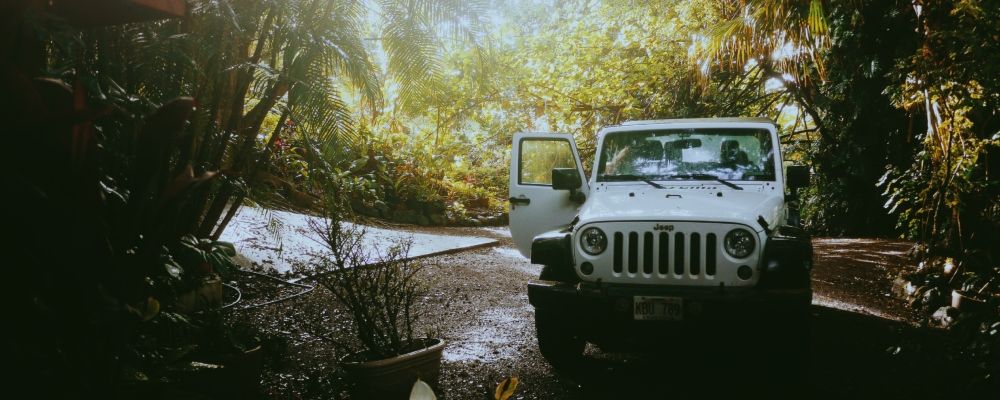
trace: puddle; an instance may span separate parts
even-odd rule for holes
[[[884,243],[884,240],[878,239],[854,238],[823,238],[821,239],[816,239],[816,242],[823,244],[839,245],[848,244],[879,244]]]
[[[889,320],[906,322],[906,320],[893,316],[865,306],[842,301],[817,294],[814,293],[812,304],[846,311],[869,315]]]
[[[460,338],[448,344],[443,353],[443,360],[447,362],[471,362],[475,361],[491,363],[500,360],[511,360],[519,357],[519,344],[525,340],[518,333],[526,331],[517,325],[523,325],[531,321],[530,307],[523,308],[497,308],[489,310],[480,315],[476,323],[475,327],[460,334]]]

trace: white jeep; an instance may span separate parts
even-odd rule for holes
[[[809,177],[806,167],[789,166],[783,175],[777,128],[770,120],[743,118],[637,121],[604,128],[598,134],[596,154],[589,181],[585,176],[572,134],[518,133],[513,138],[510,179],[510,227],[513,239],[522,254],[543,267],[540,278],[528,284],[529,301],[535,308],[537,335],[541,353],[553,363],[581,355],[587,341],[611,349],[648,328],[664,328],[717,321],[752,320],[784,323],[782,332],[803,335],[799,327],[807,324],[812,294],[810,282],[812,248],[809,236],[799,226],[798,211],[793,207],[796,189],[807,184]]]

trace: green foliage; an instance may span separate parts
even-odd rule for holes
[[[899,83],[890,91],[894,105],[912,113],[922,113],[927,130],[914,136],[921,146],[911,164],[888,169],[880,185],[885,188],[886,206],[899,213],[907,234],[928,243],[931,249],[964,250],[968,248],[993,248],[991,241],[1000,230],[995,204],[1000,200],[1000,185],[989,176],[996,173],[996,162],[990,160],[990,154],[1000,150],[1000,124],[996,119],[1000,105],[1000,80],[996,76],[1000,71],[1000,47],[996,40],[1000,35],[1000,29],[995,22],[1000,16],[1000,3],[993,1],[964,1],[951,3],[930,3],[916,18],[921,27],[922,48],[917,52],[899,60],[891,76]],[[966,33],[962,27],[978,27]]]
[[[119,374],[146,377],[184,349],[158,347],[155,341],[143,341],[154,335],[172,336],[192,319],[176,312],[178,295],[193,289],[210,273],[203,265],[231,266],[232,247],[184,236],[182,212],[198,190],[217,176],[213,173],[194,174],[190,165],[182,164],[176,154],[179,138],[193,107],[193,101],[185,97],[168,102],[133,125],[121,125],[120,136],[110,139],[94,120],[102,114],[84,100],[87,96],[80,84],[73,88],[56,80],[36,79],[7,93],[39,112],[4,114],[16,132],[24,132],[16,151],[5,154],[4,161],[13,163],[7,170],[14,171],[12,205],[5,216],[10,228],[20,232],[4,251],[19,268],[11,278],[21,284],[12,287],[8,304],[18,316],[22,331],[8,355],[17,362],[39,365],[29,370],[25,382],[44,397],[63,397],[67,394],[88,397],[105,397],[119,390]],[[196,257],[188,257],[192,243],[197,243]],[[27,170],[13,165],[36,165]],[[42,380],[51,387],[39,389]],[[115,146],[128,141],[130,146]]]
[[[186,235],[180,238],[177,254],[177,258],[183,265],[196,266],[201,275],[217,274],[226,279],[232,279],[239,267],[234,263],[233,259],[236,255],[235,247],[230,243],[205,239],[198,239],[193,235]]]
[[[375,187],[377,200],[387,204],[390,212],[411,210],[430,215],[441,215],[446,205],[460,203],[463,209],[475,209],[484,212],[499,212],[504,205],[495,199],[500,198],[499,189],[503,187],[494,180],[486,185],[480,184],[494,177],[506,175],[506,166],[491,168],[474,164],[478,161],[468,156],[478,151],[472,144],[460,137],[439,138],[437,145],[426,135],[411,136],[395,133],[385,133],[376,137],[367,147],[376,156],[377,168],[368,175]],[[460,224],[464,219],[452,220]]]
[[[387,98],[401,106],[432,96],[440,82],[440,38],[446,35],[479,43],[481,3],[462,1],[388,1],[369,4],[359,1],[263,0],[239,1],[190,1],[191,15],[183,20],[151,22],[89,30],[76,34],[59,35],[40,30],[50,48],[48,64],[49,74],[75,76],[89,88],[93,97],[127,112],[102,127],[112,143],[119,139],[127,126],[136,124],[131,115],[140,114],[168,99],[183,94],[196,96],[199,106],[181,141],[180,164],[190,163],[195,172],[220,170],[224,177],[202,191],[189,206],[186,231],[201,237],[218,237],[248,194],[261,184],[288,177],[301,180],[285,184],[287,200],[304,206],[299,188],[307,163],[323,157],[288,157],[271,166],[278,145],[292,138],[314,144],[319,152],[336,154],[342,146],[362,143],[365,139],[357,128],[356,113],[381,114]],[[384,70],[379,57],[386,56]],[[392,81],[391,89],[382,85]]]
[[[966,226],[983,226],[975,223],[996,193],[984,179],[990,170],[981,157],[993,144],[988,137],[997,131],[995,98],[1000,93],[992,70],[997,68],[995,1],[931,2],[915,5],[910,2],[843,2],[767,0],[742,3],[724,2],[717,9],[727,20],[716,25],[701,53],[722,71],[738,69],[752,59],[769,72],[785,76],[781,90],[801,110],[792,130],[801,124],[819,136],[804,150],[817,172],[817,185],[807,192],[804,213],[808,224],[817,232],[857,235],[894,233],[889,227],[898,220],[898,231],[907,236],[958,250],[962,237],[971,238],[970,232],[962,233],[960,220],[967,219]],[[995,227],[978,232],[980,238],[989,235]],[[964,27],[976,27],[970,34]]]
[[[882,93],[893,84],[885,77],[887,70],[899,56],[914,48],[915,40],[908,15],[896,11],[905,7],[902,2],[839,3],[833,2],[768,0],[743,3],[725,2],[718,7],[726,21],[715,26],[699,52],[713,70],[735,71],[750,59],[775,81],[774,92],[785,106],[794,106],[797,110],[789,132],[781,135],[791,157],[810,162],[816,172],[816,185],[805,193],[803,211],[805,223],[815,232],[838,235],[876,235],[892,233],[893,221],[882,207],[880,192],[874,185],[886,166],[908,161],[909,150],[906,113],[896,109]]]
[[[694,45],[691,38],[704,26],[718,18],[713,8],[699,2],[687,5],[651,3],[641,4],[618,2],[569,2],[550,7],[536,25],[529,25],[522,30],[524,50],[518,53],[518,62],[531,68],[518,88],[522,97],[533,105],[535,114],[548,129],[576,133],[584,158],[590,159],[594,151],[595,131],[602,126],[632,119],[755,115],[769,115],[769,107],[754,108],[758,97],[764,95],[761,84],[766,77],[757,70],[729,81],[702,81],[697,62],[688,56]]]
[[[773,104],[779,97],[764,92],[763,83],[768,78],[759,67],[746,74],[719,73],[729,80],[703,81],[696,63],[688,57],[691,35],[716,18],[713,8],[699,2],[689,5],[601,3],[579,1],[554,4],[497,3],[506,22],[491,28],[493,34],[480,49],[459,45],[447,46],[442,64],[442,83],[436,95],[420,99],[420,107],[392,108],[372,119],[373,142],[369,146],[352,148],[352,154],[365,154],[372,149],[377,160],[386,164],[375,179],[379,198],[389,204],[420,208],[422,203],[447,203],[450,215],[459,218],[470,210],[485,208],[494,212],[505,210],[510,142],[513,132],[547,130],[575,133],[588,170],[598,127],[628,119],[747,115],[777,115]]]

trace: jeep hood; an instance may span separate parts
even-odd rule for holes
[[[580,225],[593,222],[620,221],[713,221],[744,224],[759,232],[763,230],[757,220],[761,215],[772,228],[780,218],[782,211],[782,195],[746,190],[741,191],[725,189],[713,190],[702,190],[697,187],[674,189],[638,189],[633,187],[628,189],[614,188],[591,192],[591,196],[580,210]]]

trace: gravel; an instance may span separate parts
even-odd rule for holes
[[[722,342],[705,343],[703,339],[679,344],[670,351],[639,354],[606,354],[588,345],[586,361],[566,370],[555,370],[540,356],[534,336],[533,311],[527,300],[525,284],[541,271],[518,254],[504,230],[493,228],[425,228],[396,226],[409,231],[497,238],[499,246],[423,259],[427,266],[420,277],[430,290],[419,308],[423,315],[416,333],[430,333],[447,341],[438,393],[439,399],[490,399],[496,384],[510,375],[521,379],[514,399],[637,398],[699,398],[727,393],[731,395],[761,394],[781,397],[788,392],[773,391],[791,379],[797,381],[795,397],[830,398],[858,397],[909,398],[966,397],[974,390],[961,388],[967,367],[950,361],[939,345],[941,332],[915,327],[913,314],[902,301],[889,296],[892,278],[906,263],[907,242],[816,239],[815,295],[809,364],[775,369],[754,354],[739,351],[744,342],[738,329],[721,328]],[[349,321],[322,287],[292,300],[245,311],[233,306],[230,319],[255,325],[272,338],[274,352],[262,379],[266,396],[277,399],[347,398],[347,383],[335,360],[347,353],[330,342],[351,341]],[[241,305],[259,303],[302,289],[248,278]],[[777,370],[793,372],[790,376],[774,376]]]

